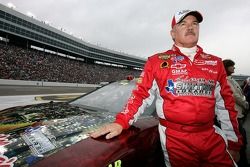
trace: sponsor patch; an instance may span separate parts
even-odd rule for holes
[[[186,64],[185,64],[175,63],[177,64],[172,64],[171,67],[171,71],[172,75],[188,75],[188,73],[187,69],[184,68],[186,68]]]
[[[177,56],[174,56],[170,59],[175,63],[176,63],[180,62],[184,60],[184,56],[180,55],[175,55]]]
[[[171,71],[172,75],[188,75],[188,73],[187,69],[172,69]]]
[[[205,65],[205,61],[203,60],[199,60],[195,59],[194,62],[194,64],[199,65]]]
[[[137,83],[140,84],[142,83],[143,79],[144,78],[140,77],[137,79]]]
[[[214,66],[217,65],[217,61],[207,60],[205,62],[206,65],[210,65]]]
[[[164,61],[166,62],[162,62],[160,66],[160,68],[168,68],[169,66],[168,62]]]
[[[178,69],[182,69],[186,67],[186,64],[182,64],[178,63],[177,64],[173,64],[172,63],[171,68]]]
[[[219,73],[216,71],[211,69],[205,68],[201,68],[202,71],[205,71],[209,73],[215,74]]]
[[[210,65],[214,66],[217,65],[217,61],[215,60],[196,60],[195,59],[194,64],[199,65]]]
[[[169,92],[173,94],[175,94],[174,85],[174,84],[173,80],[169,80],[168,79],[166,88],[167,92]]]
[[[170,55],[165,54],[160,54],[158,57],[160,58],[158,59],[167,60],[172,56]]]
[[[122,112],[120,113],[127,114],[129,112],[128,105],[129,104],[133,104],[135,98],[134,94],[131,94],[130,98],[128,99],[127,106],[126,104]]]
[[[167,80],[166,91],[176,96],[200,96],[211,97],[212,95],[212,91],[214,90],[215,84],[214,80],[207,80],[203,78],[199,78],[181,79],[180,78],[175,81],[174,81],[171,79]]]

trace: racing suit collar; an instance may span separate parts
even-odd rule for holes
[[[197,46],[197,52],[195,56],[194,55],[194,59],[199,55],[202,53],[203,53],[203,49],[198,45]],[[174,43],[172,49],[174,52],[178,52],[177,53],[185,56],[183,53],[182,54],[180,50]]]

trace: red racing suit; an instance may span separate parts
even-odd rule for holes
[[[203,49],[197,45],[197,52],[194,58],[193,62],[186,56],[174,45],[173,48],[163,53],[159,53],[149,57],[137,82],[137,85],[122,112],[117,114],[115,122],[120,124],[126,130],[130,125],[138,119],[139,115],[143,113],[145,108],[152,104],[156,96],[156,110],[160,120],[159,129],[160,137],[165,158],[166,166],[173,167],[190,166],[194,167],[203,166],[223,167],[236,165],[227,151],[227,149],[239,151],[242,141],[238,130],[237,113],[234,108],[234,101],[230,87],[227,82],[225,70],[221,59],[215,56],[203,52]],[[215,114],[221,124],[221,128],[217,128],[214,124]]]

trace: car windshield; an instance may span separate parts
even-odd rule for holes
[[[113,114],[122,111],[132,91],[135,87],[136,83],[135,85],[136,80],[129,81],[127,80],[123,80],[121,81],[112,83],[101,88],[89,94],[83,96],[69,103],[72,105],[80,107],[94,111],[107,111]],[[150,115],[154,111],[153,107],[149,108],[148,108],[144,115]]]

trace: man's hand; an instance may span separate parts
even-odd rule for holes
[[[90,133],[90,137],[95,138],[96,138],[103,135],[107,134],[105,138],[108,139],[110,139],[121,134],[121,133],[123,129],[121,125],[117,123],[109,123],[111,124],[107,124],[101,127],[95,131]]]
[[[239,152],[232,150],[228,150],[231,155],[236,163],[237,162],[238,162],[240,158],[240,156]]]

